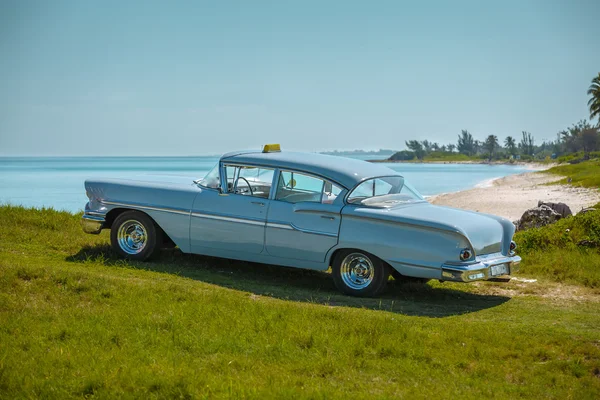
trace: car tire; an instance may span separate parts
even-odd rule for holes
[[[162,240],[162,232],[148,215],[138,211],[126,211],[119,215],[114,221],[111,228],[111,244],[113,249],[121,256],[128,259],[141,261],[146,260],[153,256],[160,247]]]
[[[395,281],[402,283],[405,282],[417,283],[421,284],[425,284],[431,280],[427,278],[419,278],[415,277],[405,276],[399,273],[399,272],[392,268],[391,274]]]
[[[364,297],[374,297],[382,293],[386,287],[390,272],[388,266],[378,258],[369,253],[359,250],[345,250],[337,253],[333,260],[332,267],[332,272],[334,284],[342,293],[353,296]]]

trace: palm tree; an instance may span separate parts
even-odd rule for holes
[[[406,147],[414,153],[418,160],[422,160],[423,158],[426,154],[426,152],[422,143],[416,140],[412,140],[408,141],[405,141]]]
[[[507,138],[506,136],[504,143],[510,155],[515,156],[516,152],[516,141],[512,136],[508,136]]]
[[[590,113],[590,118],[592,121],[595,117],[599,117],[599,127],[600,125],[600,71],[597,76],[593,79],[591,84],[587,92],[591,97],[588,102]]]
[[[489,135],[484,143],[484,147],[488,152],[488,161],[492,162],[491,161],[495,150],[499,145],[497,136],[493,135]]]
[[[474,144],[474,140],[471,134],[466,130],[462,130],[460,135],[458,136],[458,140],[457,149],[459,153],[465,154],[469,156],[473,155],[475,153]]]
[[[522,131],[522,138],[519,147],[524,155],[529,155],[533,156],[534,152],[534,141],[533,137],[530,132]]]

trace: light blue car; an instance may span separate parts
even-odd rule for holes
[[[176,244],[182,252],[317,270],[327,270],[331,265],[334,282],[343,293],[359,296],[377,296],[385,287],[391,273],[395,279],[439,280],[448,281],[507,280],[517,269],[521,258],[515,255],[516,244],[512,240],[515,229],[511,222],[500,217],[430,204],[398,173],[380,164],[313,153],[281,152],[278,145],[268,145],[261,151],[234,152],[223,155],[218,163],[203,179],[181,183],[126,180],[86,180],[85,186],[88,199],[82,221],[84,232],[96,234],[103,229],[111,229],[111,243],[116,252],[129,259],[146,260],[164,245]]]

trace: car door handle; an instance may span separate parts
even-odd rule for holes
[[[335,217],[323,215],[321,215],[321,218],[331,220],[335,220]]]
[[[261,202],[257,202],[253,201],[250,203],[257,205],[261,206],[261,207],[265,205],[265,203]]]

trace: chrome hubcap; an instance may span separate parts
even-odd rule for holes
[[[341,267],[341,276],[344,283],[349,287],[353,289],[360,290],[369,286],[373,280],[374,276],[374,267],[370,259],[361,253],[351,253],[342,260]]]
[[[129,220],[120,225],[117,235],[120,248],[128,254],[139,254],[145,248],[147,241],[147,234],[145,228],[139,221],[133,220]]]

